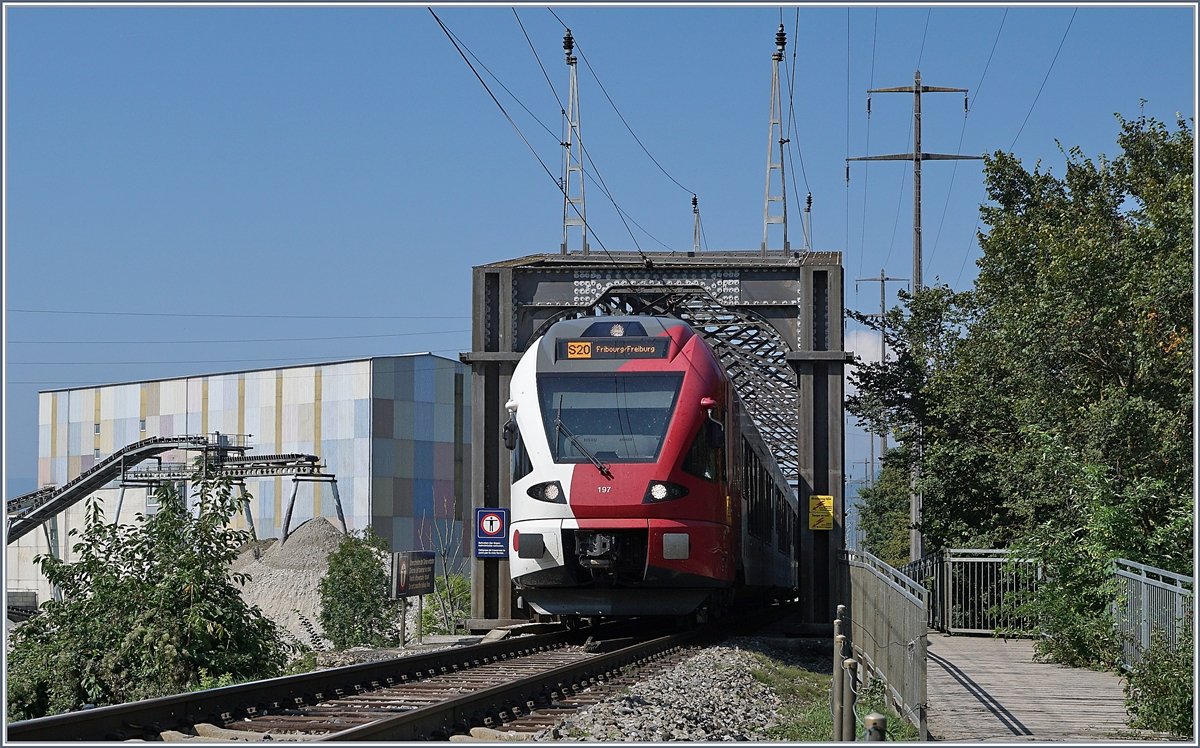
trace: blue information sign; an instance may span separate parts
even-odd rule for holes
[[[475,558],[508,558],[508,509],[500,508],[475,508]]]

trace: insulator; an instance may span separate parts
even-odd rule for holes
[[[783,24],[780,24],[779,29],[776,35],[776,44],[780,51],[783,51],[786,45],[786,35]]]
[[[964,92],[964,116],[969,112],[969,107],[968,96]]]
[[[871,112],[871,99],[870,94],[867,99],[867,106],[866,110],[869,118]]]
[[[698,212],[698,200],[696,195],[693,195],[691,201],[694,212]]]
[[[574,45],[572,34],[568,28],[564,37],[563,44],[564,49],[567,55],[571,55]]]
[[[808,192],[806,200],[806,211],[810,211],[812,203],[812,197],[811,192]]]

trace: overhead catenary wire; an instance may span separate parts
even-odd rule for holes
[[[437,15],[432,8],[427,8],[449,39],[490,97],[544,170],[559,190],[566,196],[566,185],[560,182],[549,169],[536,151],[528,141],[517,125],[476,70],[462,50],[454,36]],[[613,265],[619,265],[593,229],[592,235]],[[583,217],[579,212],[578,208],[572,205],[582,221]]]
[[[618,117],[642,150],[660,171],[671,181],[691,196],[698,194],[683,184],[666,170],[658,160],[651,153],[634,131],[609,94],[583,51],[579,42],[575,39],[575,49],[599,87],[604,96]],[[642,227],[634,222],[644,232],[657,243],[667,249],[676,251],[656,238]],[[551,8],[546,8],[565,30],[569,30],[566,24]],[[535,57],[537,57],[536,49],[534,50]],[[542,64],[539,57],[539,66]],[[533,49],[532,43],[530,43],[531,49]],[[561,108],[561,100],[558,100]]]
[[[595,179],[590,172],[581,169],[582,174],[595,185],[599,187],[612,204],[614,208],[629,234],[639,254],[643,252],[626,220],[632,223],[652,240],[670,251],[675,251],[673,248],[667,245],[647,230],[623,209],[618,205],[599,172],[599,171],[583,143],[582,138],[580,133],[576,132],[582,150],[596,175]],[[564,120],[564,127],[566,126],[565,122],[566,110],[538,54],[514,7],[512,10],[524,37],[525,38],[546,81],[559,107]],[[564,151],[562,156],[563,160],[561,167],[565,171],[566,152]],[[558,142],[561,146],[565,140],[565,134],[559,136]],[[505,86],[505,91],[516,100],[516,97]],[[499,83],[499,80],[488,70],[489,74]],[[543,129],[546,129],[552,135],[554,134],[543,124]],[[644,254],[643,259],[648,261]],[[529,111],[523,104],[522,107]],[[503,83],[499,84],[503,87]],[[539,119],[539,124],[542,124]]]
[[[787,62],[785,57],[785,75],[788,79],[789,97],[789,121],[787,139],[789,154],[792,148],[792,130],[794,125],[798,136],[798,126],[794,110],[794,87],[798,74],[796,70],[796,61],[798,46],[798,31],[799,9],[797,7],[793,37],[793,57],[791,71],[788,70]],[[801,146],[797,142],[795,146],[798,156],[801,174],[806,186],[806,191],[811,192],[805,169]],[[792,175],[794,190],[798,196],[799,192],[795,179],[795,169],[792,168]],[[781,26],[782,24],[782,8],[781,10]],[[793,163],[797,160],[793,156]]]
[[[515,6],[512,11],[524,36],[555,99],[559,106],[561,112],[565,113],[566,108],[563,104],[536,50],[519,16]]]
[[[666,170],[656,158],[652,155],[633,130],[607,92],[603,84],[598,77],[576,39],[575,47],[592,76],[596,81],[602,92],[624,125],[644,152],[667,178],[690,195],[696,193],[680,182]],[[546,8],[565,30],[567,26],[562,20],[551,8]]]
[[[791,164],[790,174],[795,195],[799,196],[800,192],[795,178],[796,174],[795,164],[798,156],[801,174],[805,183],[807,192],[811,201],[811,189],[808,182],[803,158],[802,149],[798,142],[794,144],[795,154],[793,152],[793,140],[798,139],[799,128],[794,109],[794,88],[798,73],[796,69],[796,63],[798,46],[798,31],[799,9],[797,6],[793,39],[793,57],[790,71],[785,57],[784,61],[785,75],[788,81],[789,97],[788,109],[789,113],[787,135],[785,139],[787,155]],[[809,234],[810,228],[809,224],[802,220],[803,232],[807,247],[811,250],[812,244],[812,238]],[[782,27],[782,8],[780,8],[781,23]],[[793,138],[793,126],[797,137]]]

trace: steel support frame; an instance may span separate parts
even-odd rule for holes
[[[510,467],[500,440],[512,373],[523,352],[556,321],[575,317],[614,314],[656,314],[683,318],[708,340],[733,379],[738,392],[785,475],[796,482],[800,510],[798,548],[803,621],[825,626],[834,619],[833,581],[838,553],[845,544],[843,392],[844,346],[844,282],[840,253],[758,252],[708,252],[689,257],[681,253],[544,254],[473,267],[473,350],[459,357],[472,367],[472,507],[509,508]],[[497,625],[527,616],[515,607],[507,559],[472,559],[472,620]],[[807,517],[810,495],[834,496],[834,531],[809,531]]]

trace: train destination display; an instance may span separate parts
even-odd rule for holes
[[[561,360],[618,359],[649,358],[667,358],[671,339],[667,337],[619,337],[607,339],[557,339],[556,359]]]

